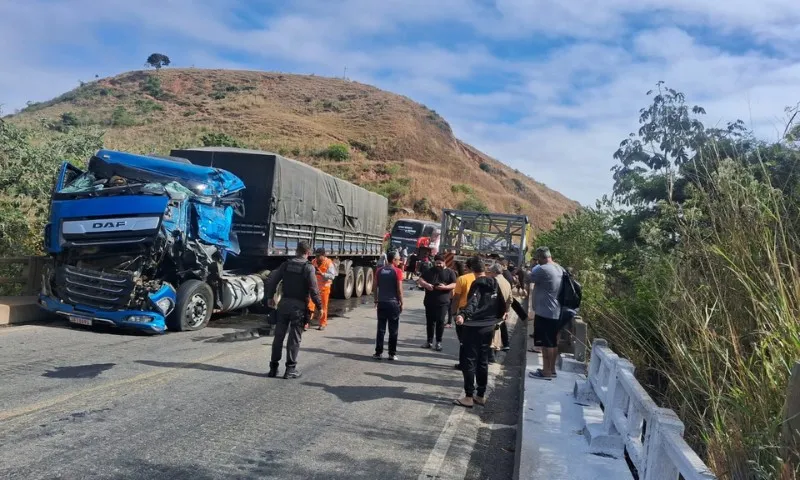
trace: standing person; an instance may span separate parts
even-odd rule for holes
[[[408,264],[409,256],[408,250],[406,246],[405,247],[404,245],[400,251],[401,264],[399,268],[400,268],[402,272],[405,272],[407,268]]]
[[[531,280],[533,284],[534,306],[535,313],[534,320],[534,342],[542,345],[543,366],[541,370],[528,374],[533,378],[551,380],[555,375],[555,367],[558,350],[557,338],[560,327],[561,308],[559,300],[559,293],[561,288],[563,268],[554,262],[549,247],[539,247],[535,253],[535,260],[537,264],[531,272]]]
[[[286,368],[284,375],[284,379],[296,379],[302,375],[296,368],[299,349],[306,317],[307,304],[309,296],[316,308],[318,317],[325,313],[318,287],[314,267],[306,260],[311,250],[305,242],[300,242],[297,247],[295,257],[285,262],[268,277],[265,288],[266,298],[270,299],[269,304],[274,307],[273,297],[278,284],[283,281],[282,297],[277,307],[277,323],[272,346],[272,353],[268,377],[276,377],[282,353],[284,339],[288,332]]]
[[[377,262],[377,267],[379,268],[385,266],[388,262],[387,255],[387,251],[383,251]]]
[[[437,254],[434,258],[434,267],[426,270],[419,281],[419,286],[426,291],[424,301],[427,323],[427,342],[421,346],[425,348],[432,348],[435,334],[435,351],[441,351],[444,328],[444,322],[451,303],[451,295],[456,286],[456,276],[454,272],[446,267],[444,256]]]
[[[481,262],[480,257],[470,257],[466,263],[466,270],[468,270],[465,274],[458,277],[456,282],[456,286],[453,292],[453,297],[451,303],[451,310],[455,316],[458,311],[466,307],[467,301],[467,295],[471,286],[475,279],[475,275],[472,270],[472,262]],[[455,329],[460,344],[459,353],[459,362],[455,365],[455,369],[462,370],[463,362],[463,347],[462,332],[463,328],[457,323]]]
[[[315,249],[315,258],[311,263],[315,270],[316,279],[322,301],[322,313],[319,317],[319,325],[318,330],[323,331],[327,328],[327,314],[332,282],[338,273],[332,260],[326,256],[326,250],[322,248]],[[315,307],[313,301],[309,301],[308,309],[313,314]],[[304,330],[308,330],[309,325],[305,324]]]
[[[485,268],[483,262],[479,260],[472,263],[472,269],[476,278],[469,289],[467,306],[460,310],[456,318],[456,324],[462,326],[463,360],[464,396],[454,401],[454,404],[468,408],[472,408],[474,404],[485,405],[486,401],[485,394],[488,381],[488,370],[490,345],[498,319],[504,317],[506,303],[499,292],[497,279],[485,275]]]
[[[457,279],[465,274],[464,262],[458,260],[453,262],[453,269],[455,272]],[[452,328],[453,321],[454,317],[454,312],[452,308],[448,309],[447,321],[444,328]]]
[[[506,270],[499,264],[495,262],[489,270],[488,276],[495,278],[498,284],[499,293],[501,294],[502,299],[505,303],[505,311],[507,312],[511,309],[511,305],[513,300],[512,287],[503,274]],[[506,351],[510,350],[510,346],[508,330],[506,321],[506,317],[500,319],[499,326],[501,338],[501,347],[502,351]]]
[[[376,349],[373,358],[380,360],[382,356],[387,325],[389,330],[388,353],[388,360],[397,361],[396,349],[399,329],[399,318],[403,305],[403,272],[399,269],[400,253],[393,251],[388,254],[391,263],[380,268],[375,271],[375,283],[374,301],[376,306],[378,322],[377,326]]]

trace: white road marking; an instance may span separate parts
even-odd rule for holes
[[[442,478],[440,472],[445,460],[446,455],[452,443],[454,437],[458,429],[459,424],[464,415],[466,408],[454,405],[446,421],[443,429],[438,438],[434,447],[431,451],[424,467],[418,478],[420,480],[425,480]],[[472,439],[473,446],[476,439]]]

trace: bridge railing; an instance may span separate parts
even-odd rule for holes
[[[38,256],[26,256],[22,257],[0,257],[0,295],[6,294],[21,295],[35,295],[40,291],[43,268],[48,257]]]
[[[641,480],[676,480],[680,477],[686,480],[709,480],[717,478],[683,438],[684,425],[673,410],[658,407],[634,376],[634,367],[632,363],[614,353],[603,339],[595,339],[592,344],[591,357],[587,381],[576,384],[575,395],[597,398],[604,408],[603,423],[587,424],[584,432],[589,440],[590,450],[594,453],[621,455],[626,450]]]

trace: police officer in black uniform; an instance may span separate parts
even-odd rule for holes
[[[306,242],[299,242],[296,251],[296,256],[283,264],[268,277],[266,284],[266,298],[269,299],[270,306],[274,306],[273,296],[280,281],[283,280],[282,296],[277,308],[277,323],[272,346],[272,353],[268,377],[276,377],[282,353],[284,339],[288,332],[286,369],[284,375],[284,379],[295,379],[300,377],[301,373],[296,370],[297,358],[307,312],[309,295],[315,306],[317,315],[321,315],[324,311],[318,287],[314,268],[308,260],[310,249]]]

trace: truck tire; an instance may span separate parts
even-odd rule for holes
[[[333,283],[333,291],[332,291],[334,298],[343,299],[348,299],[352,297],[354,289],[355,279],[355,275],[353,269],[351,268],[347,270],[346,275],[340,275],[336,277]]]
[[[192,279],[187,281],[180,285],[177,291],[177,306],[167,320],[167,324],[168,330],[175,331],[193,331],[202,329],[207,325],[211,317],[214,306],[214,296],[211,287],[207,284],[199,280]]]
[[[374,290],[374,273],[372,267],[363,267],[362,269],[364,273],[365,278],[364,289],[364,295],[371,295]]]
[[[361,297],[365,290],[365,273],[363,268],[359,267],[354,268],[355,274],[355,285],[353,294],[356,298]]]

